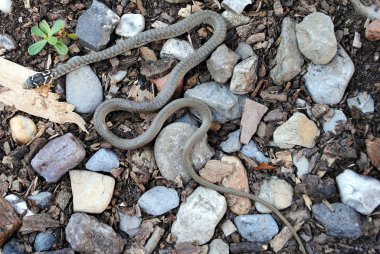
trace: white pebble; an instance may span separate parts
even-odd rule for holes
[[[139,14],[124,14],[121,18],[119,23],[117,27],[115,33],[120,36],[127,37],[132,37],[143,31],[145,27],[145,19],[143,15]]]
[[[195,50],[194,49],[190,43],[186,41],[177,39],[168,39],[164,44],[160,53],[161,58],[167,57],[171,57],[177,59],[177,60],[181,60],[185,59],[188,55],[193,54]]]
[[[31,141],[36,134],[37,133],[37,129],[35,123],[29,118],[19,115],[17,115],[10,120],[10,126],[12,137],[17,143],[21,144],[25,144]]]
[[[12,4],[13,6],[12,0],[0,0],[0,11],[6,14],[7,14],[13,11]]]

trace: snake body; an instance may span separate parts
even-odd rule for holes
[[[32,88],[40,85],[47,81],[53,80],[73,70],[85,65],[96,62],[116,56],[130,49],[139,47],[153,41],[176,37],[188,31],[201,24],[207,24],[212,26],[214,30],[213,36],[202,46],[189,56],[176,65],[170,74],[169,78],[163,90],[152,101],[138,102],[125,99],[114,98],[103,102],[99,106],[95,111],[93,120],[96,131],[106,140],[114,146],[121,149],[135,149],[144,146],[154,139],[167,119],[177,110],[183,108],[193,108],[200,113],[202,120],[202,124],[186,143],[182,153],[182,158],[185,168],[188,173],[196,182],[205,187],[219,192],[243,197],[251,199],[264,205],[273,211],[286,225],[292,233],[297,241],[302,252],[306,253],[304,246],[296,231],[287,219],[271,204],[255,195],[213,184],[198,176],[194,170],[190,158],[191,150],[197,142],[206,135],[211,123],[211,112],[207,105],[196,99],[187,98],[175,100],[164,107],[157,115],[148,129],[141,135],[133,139],[122,139],[111,132],[106,125],[106,116],[113,111],[127,111],[136,113],[143,112],[150,112],[159,110],[170,100],[180,79],[191,69],[207,58],[225,39],[227,27],[223,18],[215,12],[203,10],[193,14],[181,21],[167,27],[150,30],[141,33],[102,51],[76,58],[51,70],[38,73],[28,79],[24,84],[24,88]]]

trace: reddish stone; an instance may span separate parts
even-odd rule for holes
[[[164,87],[166,83],[169,78],[170,73],[160,78],[155,79],[151,80],[156,86],[159,92],[160,91],[164,88]],[[179,82],[173,96],[173,98],[177,98],[181,97],[181,96],[183,89],[183,83],[184,79],[182,78]]]
[[[367,153],[369,158],[370,158],[372,164],[379,170],[380,170],[380,138],[374,138],[370,139],[367,139],[366,142]]]
[[[370,41],[376,41],[380,40],[380,20],[373,20],[367,27],[365,33],[365,37]]]
[[[21,222],[18,216],[9,202],[4,199],[4,198],[0,197],[0,248],[21,225]]]

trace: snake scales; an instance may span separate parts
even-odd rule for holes
[[[167,82],[163,90],[152,101],[137,102],[125,99],[114,98],[103,102],[95,111],[93,120],[95,128],[100,135],[114,146],[121,149],[133,149],[141,147],[145,145],[154,139],[160,130],[167,118],[180,108],[193,108],[200,113],[202,120],[202,125],[185,144],[182,156],[182,160],[189,175],[197,182],[201,185],[219,192],[245,197],[251,199],[264,205],[273,211],[286,225],[292,233],[297,241],[302,252],[307,253],[301,240],[290,223],[273,205],[262,199],[254,195],[210,183],[197,175],[192,166],[190,159],[190,153],[195,144],[207,133],[211,123],[211,112],[207,105],[195,99],[180,99],[172,101],[159,112],[146,132],[139,136],[133,139],[123,139],[118,137],[109,130],[106,125],[106,116],[113,111],[146,112],[156,111],[163,107],[171,98],[180,79],[191,69],[207,58],[213,51],[218,46],[224,41],[226,34],[226,24],[223,18],[215,12],[203,10],[193,14],[186,18],[170,26],[146,31],[139,34],[102,51],[76,58],[69,62],[58,66],[54,69],[38,73],[28,78],[24,83],[24,88],[33,88],[42,84],[47,83],[73,70],[85,65],[113,57],[133,48],[137,48],[150,42],[175,37],[189,31],[193,28],[202,24],[207,24],[212,26],[214,30],[213,36],[202,46],[189,56],[182,61],[173,69]]]

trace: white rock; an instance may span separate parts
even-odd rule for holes
[[[10,121],[10,125],[11,133],[13,140],[20,144],[26,144],[32,140],[36,134],[37,132],[37,128],[35,124],[31,119],[21,115],[18,115],[13,117]]]
[[[243,15],[241,14],[236,14],[236,13],[232,11],[227,10],[222,13],[222,16],[226,19],[229,26],[230,27],[235,27],[243,25],[249,23],[251,20],[251,18]]]
[[[141,208],[146,212],[151,215],[156,216],[161,215],[179,206],[179,199],[178,194],[174,188],[168,188],[164,186],[156,186],[151,189],[147,191],[139,198],[138,203]]]
[[[235,51],[235,53],[237,53],[242,60],[243,60],[254,55],[255,54],[251,45],[248,44],[243,42],[240,42],[238,45],[238,46]]]
[[[259,58],[255,55],[246,59],[239,63],[234,67],[233,72],[232,78],[230,84],[230,91],[236,94],[245,94],[253,91],[255,87],[255,84],[257,80],[258,59]]]
[[[296,112],[283,124],[276,129],[273,134],[273,140],[275,144],[281,148],[291,148],[297,145],[310,148],[314,147],[316,137],[319,136],[320,132],[318,128],[314,122],[310,120],[302,113]]]
[[[13,6],[13,4],[12,0],[0,0],[0,11],[6,14],[11,13],[13,9],[12,4]]]
[[[268,182],[268,180],[264,180],[261,185],[260,190],[259,197],[267,201],[275,206],[279,210],[285,209],[291,205],[293,196],[293,189],[291,185],[287,182],[274,176],[272,176]],[[260,203],[256,202],[255,206],[258,211],[262,213],[268,213],[273,212],[265,206]]]
[[[182,60],[184,59],[191,54],[195,52],[194,48],[192,46],[189,42],[183,40],[175,39],[174,40],[173,38],[166,41],[161,50],[160,55],[161,58],[167,57],[171,57],[176,59],[178,60]]]
[[[263,152],[260,151],[256,143],[252,140],[250,142],[242,147],[240,152],[246,156],[255,160],[258,162],[269,162],[270,160],[265,156]]]
[[[10,194],[4,197],[13,207],[19,215],[23,215],[27,216],[34,215],[34,213],[28,209],[26,202],[14,194]]]
[[[209,246],[210,249],[209,250],[208,254],[229,254],[229,248],[228,244],[223,241],[224,240],[218,239],[214,239]]]
[[[365,92],[360,92],[356,97],[350,98],[347,99],[347,103],[350,109],[351,109],[354,107],[355,107],[364,113],[373,113],[374,111],[374,101],[371,95],[370,95]]]
[[[304,76],[305,81],[305,85],[312,98],[315,103],[331,105],[339,103],[343,97],[344,93],[349,82],[354,72],[355,68],[353,63],[349,56],[341,46],[339,45],[337,54],[329,64],[321,65],[309,64],[307,73]]]
[[[107,207],[110,202],[112,197],[115,184],[114,178],[101,174],[84,170],[72,170],[68,173],[70,174],[71,185],[73,197],[73,208],[74,212],[78,212],[95,213],[95,214],[102,213]]]
[[[226,221],[222,223],[221,228],[225,236],[228,236],[235,232],[237,229],[233,222],[232,221],[228,219],[227,221],[226,219]]]
[[[5,50],[4,52],[8,50],[13,50],[17,48],[17,43],[11,35],[7,34],[0,34],[0,50],[1,52],[4,48]]]
[[[115,169],[119,167],[119,159],[117,155],[113,150],[101,148],[93,155],[91,157],[87,162],[85,165],[86,169],[93,171],[98,171],[111,172],[112,169]]]
[[[323,125],[323,128],[325,132],[327,132],[332,131],[334,134],[335,132],[335,127],[340,123],[345,123],[347,122],[347,118],[343,112],[344,111],[338,110],[333,110],[334,112],[333,116],[327,118]]]
[[[370,215],[380,203],[380,181],[372,177],[364,176],[356,173],[350,169],[346,169],[343,173],[339,174],[336,178],[336,181],[338,186],[341,199],[342,202],[353,207],[357,211],[362,214],[366,215]]]
[[[247,5],[251,4],[253,2],[250,0],[224,0],[221,4],[222,7],[233,11],[238,14],[241,14],[244,9]]]
[[[145,27],[145,19],[143,15],[139,14],[124,14],[121,18],[119,23],[117,27],[115,33],[120,36],[127,37],[132,37],[143,31]]]
[[[228,138],[220,144],[221,149],[225,152],[228,153],[239,151],[242,145],[240,142],[240,129],[237,130],[232,132],[228,134]]]
[[[293,155],[293,160],[292,160],[294,165],[297,169],[297,176],[300,177],[303,175],[308,174],[309,172],[309,161],[303,154],[299,159],[294,156]]]
[[[296,25],[296,34],[299,48],[303,55],[309,59],[316,64],[326,64],[330,62],[337,53],[337,42],[334,30],[334,26],[330,17],[322,13],[318,12],[313,12],[305,17],[302,22]]]
[[[212,53],[210,58],[207,61],[207,67],[212,77],[216,82],[223,83],[227,82],[232,75],[233,74],[233,70],[239,59],[239,55],[238,55],[233,51],[228,48],[225,44],[222,44]]]
[[[216,226],[224,215],[227,208],[227,203],[225,197],[213,190],[202,187],[199,187],[187,198],[186,202],[182,203],[177,214],[177,219],[173,224],[171,231],[177,238],[177,243],[197,241],[201,245],[206,243],[213,237]]]

